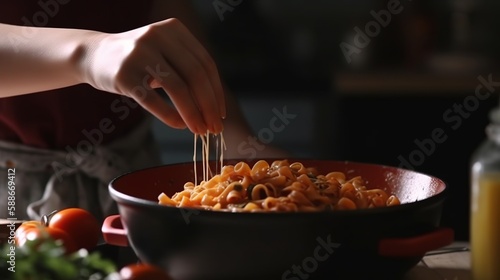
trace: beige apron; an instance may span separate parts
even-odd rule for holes
[[[127,172],[161,164],[159,149],[155,142],[151,129],[151,120],[148,119],[129,134],[105,146],[81,145],[82,149],[78,150],[57,151],[34,148],[18,144],[0,141],[0,218],[36,219],[55,210],[70,207],[79,207],[89,210],[100,220],[117,212],[116,204],[111,198],[108,191],[108,184],[113,178]],[[15,184],[15,195],[8,194],[8,168],[15,168],[15,176],[12,178]],[[15,211],[8,211],[8,200],[15,201]],[[91,143],[86,139],[81,139],[87,143]]]

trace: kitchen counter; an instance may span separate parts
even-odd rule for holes
[[[423,260],[407,274],[404,280],[468,280],[472,279],[470,271],[470,251],[468,250],[454,252],[441,254],[430,254],[423,258]],[[444,248],[469,248],[469,244],[465,242],[454,242],[454,243]]]

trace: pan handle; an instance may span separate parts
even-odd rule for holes
[[[127,232],[124,228],[121,221],[120,215],[111,215],[104,219],[103,225],[101,229],[103,234],[104,240],[109,244],[119,246],[128,247],[129,245],[127,234]]]
[[[381,256],[390,257],[416,257],[425,255],[427,252],[441,248],[450,244],[454,241],[454,231],[450,228],[440,227],[430,232],[418,236],[403,238],[391,238],[383,239],[379,241],[378,251]]]

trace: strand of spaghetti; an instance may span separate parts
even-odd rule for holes
[[[211,177],[209,173],[210,167],[209,161],[210,159],[210,135],[207,130],[207,132],[205,135],[205,141],[206,139],[205,148],[205,163],[206,173],[207,177],[205,177],[205,181],[209,181],[207,180]]]
[[[200,138],[202,143],[201,147],[202,151],[202,175],[203,173],[202,181],[207,181],[206,178],[206,171],[205,166],[206,158],[205,142],[206,142],[203,135],[200,135]]]
[[[222,170],[223,166],[224,155],[224,151],[226,148],[225,140],[224,139],[223,134],[224,133],[220,132],[220,157],[219,161],[220,165],[220,170]]]
[[[208,131],[205,135],[201,136],[202,141],[202,145],[203,159],[202,158],[203,166],[203,179],[204,181],[208,181],[211,176],[210,172],[211,173],[209,165],[209,151],[210,153],[209,146],[209,134]]]
[[[195,182],[195,186],[198,185],[197,178],[197,164],[196,160],[197,148],[197,141],[198,135],[196,134],[194,134],[194,151],[193,155],[194,175],[195,179],[194,180]]]
[[[216,145],[215,143],[216,153],[215,158],[219,160],[219,166],[216,165],[216,171],[213,175],[209,165],[210,157],[210,133],[208,132],[204,135],[198,134],[194,134],[194,148],[193,159],[194,167],[195,185],[198,185],[197,166],[197,140],[198,136],[201,140],[202,166],[202,171],[203,175],[202,180],[207,181],[212,177],[222,171],[223,166],[224,154],[224,150],[226,149],[226,145],[222,133],[212,136],[215,137]]]
[[[219,134],[217,134],[215,135],[212,136],[215,138],[215,158],[216,160],[219,156]],[[216,165],[215,170],[215,174],[219,174],[219,173],[221,169],[218,168],[218,165]]]

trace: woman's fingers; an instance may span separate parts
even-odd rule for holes
[[[163,33],[163,41],[159,43],[167,47],[163,53],[164,58],[174,69],[185,82],[189,88],[190,93],[194,101],[202,115],[208,130],[213,133],[218,133],[223,130],[222,119],[225,115],[225,112],[221,112],[221,109],[225,111],[225,104],[224,99],[217,96],[223,96],[223,92],[221,92],[220,79],[216,83],[213,81],[214,77],[218,78],[217,70],[214,63],[209,67],[207,61],[211,61],[210,57],[201,61],[199,53],[204,53],[208,55],[202,45],[196,41],[189,31],[178,21],[173,18],[164,22],[160,27],[171,27]],[[184,93],[175,91],[168,82],[162,85],[178,108],[177,102],[182,102],[181,98],[187,98],[178,95]],[[185,37],[192,38],[189,46],[185,45],[181,40]],[[186,122],[190,121],[185,119]]]
[[[82,72],[86,74],[86,79],[90,84],[99,89],[131,96],[143,107],[168,125],[179,128],[187,126],[193,133],[200,134],[221,132],[223,128],[222,120],[226,115],[225,99],[216,65],[203,47],[182,23],[175,19],[169,19],[123,33],[115,34],[102,34],[90,42],[88,55],[84,61]],[[160,86],[166,91],[175,108],[153,89]]]
[[[218,71],[216,64],[208,52],[194,36],[189,31],[184,25],[175,19],[170,19],[165,22],[169,23],[173,22],[177,24],[180,30],[178,38],[185,48],[190,50],[192,54],[200,63],[205,70],[210,81],[216,100],[217,104],[219,104],[220,117],[224,119],[226,116],[226,109],[225,98],[223,89]]]
[[[156,79],[154,82],[160,84],[163,89],[167,92],[178,113],[190,130],[194,133],[201,134],[205,134],[209,128],[207,125],[203,115],[199,108],[197,103],[192,94],[190,88],[181,76],[169,65],[165,65],[158,66],[170,75],[160,80]],[[163,100],[153,100],[159,102],[166,103],[166,101],[162,99]],[[145,109],[151,108],[155,104],[149,104],[151,105]],[[152,112],[156,115],[162,112]]]
[[[218,133],[222,131],[222,118],[212,85],[204,68],[194,56],[188,51],[176,45],[171,47],[168,53],[165,53],[165,59],[175,71],[178,75],[172,75],[160,82],[162,86],[167,92],[175,106],[178,108],[181,115],[187,123],[194,121],[201,121],[195,119],[201,116],[207,130],[213,133]],[[191,110],[196,110],[201,114],[196,114]],[[192,104],[196,107],[191,108]]]
[[[153,88],[149,90],[142,91],[140,92],[136,91],[128,96],[132,97],[139,105],[140,105],[149,112],[167,125],[173,128],[182,129],[186,128],[186,124],[176,109],[169,105]]]

